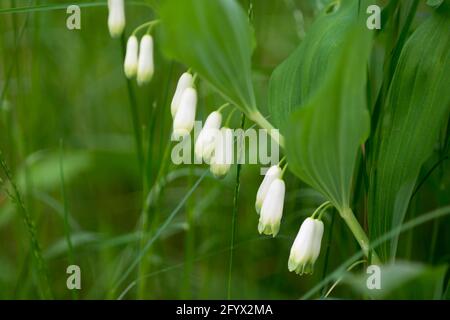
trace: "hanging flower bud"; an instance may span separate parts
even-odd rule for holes
[[[108,0],[108,9],[109,13],[108,18],[108,26],[111,37],[116,38],[121,36],[125,27],[125,15],[124,0]]]
[[[285,192],[285,184],[283,180],[279,178],[277,178],[271,183],[263,202],[261,209],[258,230],[260,234],[272,235],[274,238],[278,233],[279,229],[283,211]]]
[[[138,58],[138,49],[139,45],[137,37],[133,35],[128,38],[126,53],[124,65],[124,71],[127,78],[131,78],[135,76],[137,72]]]
[[[197,101],[197,91],[193,88],[187,88],[182,95],[180,104],[179,109],[175,117],[173,127],[173,133],[174,137],[183,137],[190,134],[193,128],[195,120],[196,109]]]
[[[256,198],[255,207],[258,214],[259,214],[264,200],[266,196],[270,186],[273,181],[281,177],[282,170],[281,169],[278,165],[274,165],[267,171],[261,184],[258,190]]]
[[[137,81],[139,86],[149,82],[152,78],[154,72],[153,49],[153,40],[152,36],[147,34],[141,40],[139,54],[137,74]]]
[[[177,87],[171,103],[171,109],[172,117],[174,118],[179,106],[181,101],[181,97],[185,89],[193,86],[193,78],[191,74],[186,72],[182,74],[178,81]]]
[[[220,129],[222,120],[222,116],[220,112],[214,111],[208,116],[202,129],[199,134],[195,144],[195,155],[198,160],[204,160],[208,163],[210,163],[215,147],[215,141]]]
[[[311,274],[313,271],[315,263],[319,255],[324,228],[323,222],[317,219],[307,218],[302,224],[291,249],[288,265],[289,271],[294,271],[298,274]]]
[[[229,128],[223,127],[219,132],[215,140],[214,154],[211,159],[210,167],[210,171],[218,178],[223,178],[227,174],[230,169],[233,159],[233,131]]]

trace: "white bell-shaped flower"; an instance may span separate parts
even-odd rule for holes
[[[152,36],[147,34],[143,36],[141,40],[139,52],[138,64],[137,75],[137,81],[140,86],[148,82],[152,79],[154,71],[153,47],[153,40]]]
[[[317,219],[307,218],[302,224],[291,249],[288,264],[289,271],[294,271],[298,274],[308,274],[313,273],[314,265],[320,253],[322,237],[323,237],[324,227],[323,222]]]
[[[197,100],[197,91],[193,88],[187,88],[183,93],[180,104],[178,112],[176,114],[173,124],[173,136],[177,138],[179,137],[183,137],[190,134],[194,126],[196,112]]]
[[[271,183],[263,202],[260,214],[259,222],[258,226],[258,230],[260,234],[272,235],[274,238],[278,233],[279,229],[283,211],[285,192],[285,184],[283,180],[278,178]]]
[[[125,59],[124,64],[124,71],[127,78],[131,78],[135,76],[137,72],[138,60],[138,53],[139,45],[138,40],[136,36],[132,35],[133,36],[130,36],[127,42],[127,46]]]
[[[210,163],[215,147],[215,142],[221,126],[222,120],[222,116],[220,112],[214,110],[207,118],[202,129],[199,134],[196,141],[195,146],[195,155],[198,160],[203,160],[207,163]]]
[[[215,140],[214,154],[211,159],[210,170],[216,178],[222,178],[229,172],[231,165],[233,161],[234,150],[233,137],[233,131],[229,128],[223,127],[219,132]]]
[[[264,200],[266,196],[270,186],[273,181],[281,177],[282,170],[281,169],[278,165],[273,165],[275,166],[270,167],[268,171],[266,173],[257,193],[255,205],[255,209],[259,215]]]
[[[125,13],[124,0],[108,0],[108,26],[111,37],[116,38],[121,36],[125,27],[126,20],[125,17]]]
[[[189,73],[187,72],[182,74],[178,81],[175,93],[172,100],[171,105],[171,113],[173,118],[174,118],[181,102],[181,98],[184,91],[188,88],[193,87],[193,76]]]

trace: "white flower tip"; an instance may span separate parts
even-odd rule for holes
[[[217,178],[219,179],[223,179],[228,173],[229,171],[231,166],[226,164],[215,164],[214,161],[214,157],[212,157],[211,162],[210,168],[210,172]]]
[[[280,224],[282,218],[284,202],[285,190],[285,184],[283,180],[277,178],[271,183],[263,202],[261,208],[258,228],[260,233],[269,234],[273,235],[275,237],[279,230]],[[258,205],[255,206],[258,208]]]
[[[125,59],[124,64],[124,70],[125,74],[129,79],[135,76],[137,72],[138,64],[138,49],[139,45],[138,40],[135,35],[131,36],[130,36],[127,42],[127,47]]]
[[[276,237],[279,231],[280,226],[280,222],[278,222],[271,224],[267,224],[263,223],[260,219],[258,226],[258,232],[261,234],[270,235],[274,238]]]
[[[206,163],[210,163],[215,150],[215,146],[216,140],[218,135],[222,120],[222,116],[219,112],[215,111],[208,116],[202,129],[199,134],[195,143],[195,153],[196,159],[200,161],[204,159]]]
[[[175,117],[176,113],[181,102],[181,98],[185,90],[185,89],[189,88],[193,86],[193,77],[190,73],[186,72],[181,75],[181,76],[178,81],[176,90],[171,103],[171,113],[173,118]]]
[[[272,183],[272,182],[281,177],[281,168],[277,165],[270,167],[269,169],[266,173],[262,182],[258,190],[255,203],[255,208],[258,214],[259,214],[265,198],[270,187]]]
[[[154,71],[153,47],[153,40],[152,36],[147,34],[141,40],[139,53],[137,75],[137,80],[139,87],[147,83],[152,79]]]
[[[108,26],[110,34],[112,38],[117,38],[121,36],[125,27],[126,22],[125,15],[124,0],[108,0],[108,8],[109,12],[108,19]]]
[[[292,246],[288,263],[288,268],[290,272],[294,271],[299,275],[313,273],[314,265],[320,253],[321,241],[322,239],[324,226],[322,221],[308,217],[302,224],[295,240]]]
[[[174,134],[180,136],[190,134],[194,126],[196,110],[197,98],[197,94],[195,88],[187,88],[184,92],[182,96],[180,106],[178,111],[175,117],[173,122]]]

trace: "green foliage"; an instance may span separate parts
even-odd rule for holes
[[[256,111],[256,103],[253,89],[251,69],[251,58],[253,42],[251,29],[246,15],[236,1],[220,0],[215,1],[203,0],[187,0],[183,1],[167,0],[161,7],[161,16],[163,27],[164,45],[170,56],[190,67],[207,81],[224,96],[227,101],[232,103],[248,114]]]
[[[445,287],[445,277],[448,266],[443,266],[431,267],[419,264],[399,262],[393,265],[386,265],[381,268],[380,273],[380,289],[368,289],[367,284],[368,276],[366,272],[357,275],[347,274],[344,279],[344,282],[351,286],[362,294],[372,299],[409,300],[437,300],[444,299],[443,295]]]
[[[369,115],[366,108],[365,91],[366,71],[365,67],[368,60],[371,37],[355,26],[353,32],[349,32],[338,54],[334,56],[335,61],[324,84],[308,102],[297,111],[291,114],[287,134],[287,150],[288,158],[292,171],[306,182],[324,194],[335,206],[341,210],[349,207],[353,173],[359,148],[368,136],[369,130]]]
[[[369,0],[126,0],[127,27],[122,41],[111,39],[108,35],[106,1],[82,1],[82,30],[67,31],[63,17],[70,0],[46,1],[13,0],[0,2],[0,149],[11,171],[0,170],[0,299],[58,298],[103,299],[172,299],[183,298],[224,299],[228,292],[233,299],[287,299],[328,297],[367,299],[449,299],[448,266],[450,262],[450,175],[448,155],[450,148],[449,105],[449,1],[375,1],[383,6],[381,31],[366,30],[367,6],[375,3]],[[198,76],[196,84],[199,94],[197,119],[203,119],[226,100],[247,114],[244,128],[275,125],[285,137],[283,151],[289,164],[284,176],[287,191],[279,237],[271,239],[258,235],[254,200],[261,178],[259,166],[240,165],[237,173],[217,182],[203,166],[174,166],[170,159],[172,121],[170,103],[180,74],[190,68]],[[287,271],[288,253],[301,222],[326,200],[331,200],[346,221],[336,215],[323,214],[325,228],[322,250],[312,276],[300,277]],[[151,19],[161,20],[152,30],[155,43],[155,76],[150,84],[138,88],[133,80],[126,81],[123,71],[123,46],[133,30]],[[362,266],[369,265],[367,252],[374,249],[385,259],[395,256],[399,260],[382,266],[382,291],[368,291],[365,285],[368,276]],[[66,266],[73,263],[82,267],[82,290],[76,295],[66,289]],[[240,125],[237,112],[228,124],[234,129]],[[353,235],[369,233],[371,241]],[[350,232],[346,223],[358,227]],[[64,141],[64,154],[57,142]],[[233,111],[224,109],[226,118]]]
[[[306,103],[324,84],[330,76],[333,65],[336,61],[346,40],[359,19],[358,1],[333,1],[319,14],[304,39],[293,53],[281,64],[276,68],[271,77],[269,91],[269,108],[275,123],[280,129],[282,133],[286,133],[286,127],[292,112]]]
[[[388,97],[384,106],[381,119],[374,138],[373,160],[370,170],[369,211],[369,222],[372,237],[376,238],[403,222],[420,170],[425,161],[431,156],[441,128],[448,116],[450,108],[450,92],[447,87],[450,82],[450,40],[448,36],[448,31],[450,27],[450,20],[448,16],[441,13],[435,13],[431,18],[420,26],[410,38],[404,47],[394,74]],[[393,239],[390,247],[384,246],[382,252],[383,258],[388,258],[390,253],[395,256],[397,240]]]

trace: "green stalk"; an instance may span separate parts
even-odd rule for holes
[[[233,263],[233,259],[235,240],[236,228],[237,216],[238,206],[238,202],[240,186],[240,181],[241,165],[238,160],[236,172],[236,180],[234,192],[233,207],[232,220],[231,229],[230,252],[229,260],[228,277],[227,299],[230,300],[231,298],[232,269]],[[245,125],[245,114],[242,114],[241,129],[243,129]]]
[[[42,255],[42,251],[37,237],[37,233],[35,221],[26,208],[21,195],[17,187],[12,178],[12,175],[9,168],[4,160],[2,152],[0,150],[0,166],[4,172],[7,180],[11,186],[12,192],[7,191],[10,198],[16,205],[19,212],[24,220],[25,226],[28,232],[33,257],[35,261],[37,269],[39,281],[39,289],[41,290],[44,299],[51,299],[52,297],[51,288],[45,261]]]
[[[371,259],[374,264],[381,264],[381,261],[375,252],[370,250],[369,240],[365,232],[359,223],[354,214],[351,208],[345,208],[340,210],[340,214],[343,219],[344,220],[363,251],[364,255],[370,260]]]
[[[136,98],[132,85],[130,80],[126,78],[127,91],[129,99],[130,105],[130,109],[133,127],[135,142],[138,161],[140,173],[142,176],[144,168],[144,159],[142,139],[141,131],[139,121],[139,115]],[[122,55],[123,59],[125,59],[126,51],[126,46],[125,39],[122,35],[121,41]]]
[[[62,138],[60,144],[60,158],[59,164],[60,174],[61,192],[63,200],[64,222],[64,228],[66,240],[68,248],[68,262],[70,265],[74,265],[74,254],[73,247],[71,239],[71,231],[68,219],[69,215],[68,203],[66,190],[65,186],[64,169],[63,161],[64,163],[64,146]],[[76,290],[71,290],[72,298],[76,301],[78,294]]]
[[[268,121],[266,119],[259,111],[255,111],[248,115],[248,117],[262,128],[266,130],[269,134],[280,147],[285,148],[285,144],[284,137],[280,134],[282,133],[275,134],[273,130],[275,130],[275,129],[272,124]]]

